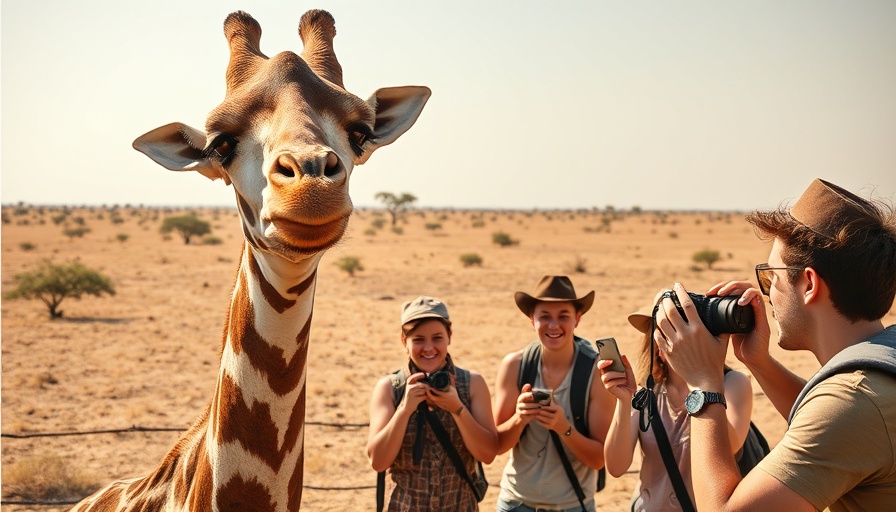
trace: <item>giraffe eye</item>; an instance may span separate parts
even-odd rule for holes
[[[349,142],[354,152],[359,156],[363,153],[363,147],[365,143],[371,142],[374,140],[370,128],[363,124],[359,124],[349,128],[348,133]]]
[[[220,159],[223,164],[226,164],[233,156],[237,145],[237,141],[233,136],[226,134],[220,134],[215,136],[211,142],[203,152],[206,157],[214,157]]]

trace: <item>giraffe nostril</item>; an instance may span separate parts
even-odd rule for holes
[[[329,152],[325,164],[324,175],[331,178],[337,175],[341,172],[341,166],[338,158],[333,152]]]
[[[277,173],[288,178],[294,178],[295,174],[294,170],[286,166],[281,165],[277,165],[275,171]]]

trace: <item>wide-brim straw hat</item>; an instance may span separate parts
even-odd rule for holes
[[[536,303],[541,302],[573,302],[577,312],[584,314],[592,307],[595,294],[593,290],[581,297],[577,296],[572,283],[567,276],[543,276],[536,285],[534,293],[530,294],[519,291],[514,294],[514,300],[521,311],[528,317],[532,316]]]
[[[628,315],[628,322],[639,331],[643,333],[648,333],[651,328],[652,319],[654,307],[664,292],[666,290],[660,290],[656,295],[652,303]]]

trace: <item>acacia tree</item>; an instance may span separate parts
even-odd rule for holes
[[[398,196],[390,192],[378,192],[375,196],[376,199],[382,202],[391,216],[393,228],[396,225],[397,221],[412,205],[417,199],[414,195],[405,192]]]
[[[721,258],[719,251],[707,249],[699,251],[692,256],[693,261],[696,263],[705,263],[708,269],[711,269],[713,264],[719,261]]]
[[[116,295],[111,280],[97,271],[88,268],[77,261],[61,264],[54,264],[48,260],[44,260],[35,271],[17,274],[14,278],[17,284],[16,289],[4,294],[4,299],[40,299],[48,308],[51,320],[63,317],[63,311],[58,309],[61,302],[68,297],[80,299],[82,295],[91,295],[99,297],[103,294]]]
[[[169,233],[173,231],[179,232],[183,239],[185,244],[189,244],[190,240],[193,236],[201,236],[210,233],[211,227],[209,223],[200,219],[193,214],[185,214],[185,215],[166,217],[160,229],[161,233]]]

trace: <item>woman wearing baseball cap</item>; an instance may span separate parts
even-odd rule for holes
[[[440,510],[445,511],[476,511],[487,487],[479,462],[490,463],[497,454],[497,432],[492,418],[491,397],[485,380],[479,373],[456,367],[448,351],[451,341],[451,323],[446,305],[435,297],[421,296],[403,304],[401,315],[401,341],[408,355],[407,366],[379,380],[373,392],[370,415],[370,433],[367,447],[370,464],[378,473],[389,469],[393,489],[389,501],[388,511]]]

